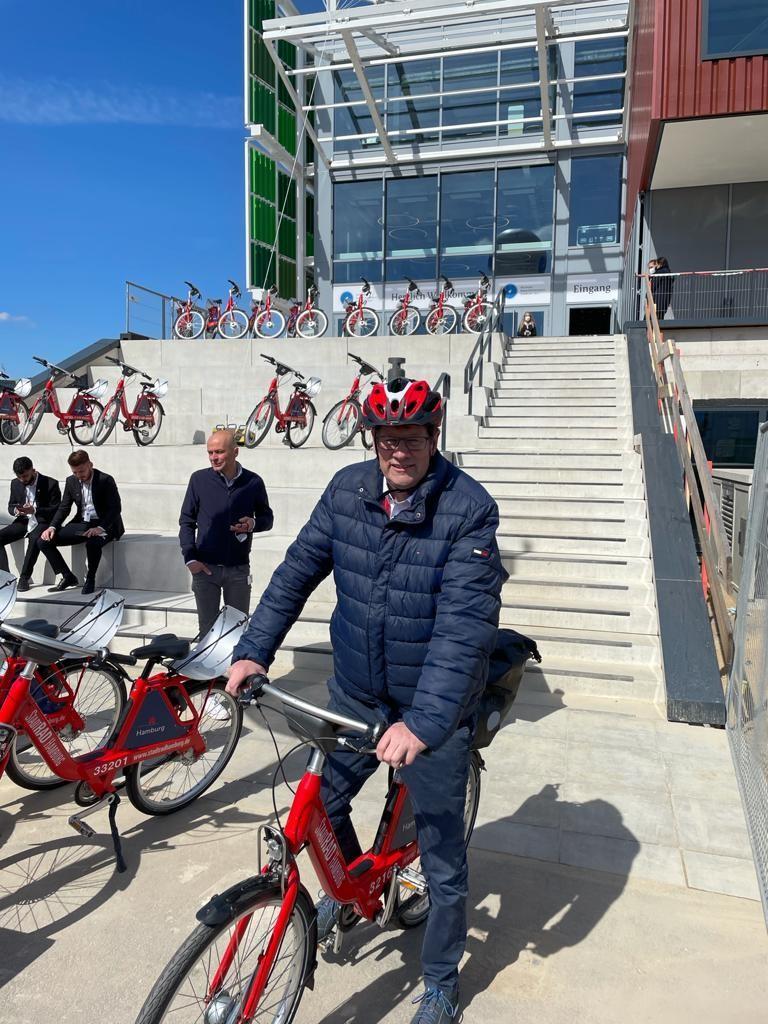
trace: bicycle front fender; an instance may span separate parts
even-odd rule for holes
[[[196,914],[196,918],[200,923],[210,926],[218,926],[229,923],[233,920],[258,896],[279,897],[282,891],[279,878],[269,875],[257,875],[237,883],[222,893],[214,895]]]

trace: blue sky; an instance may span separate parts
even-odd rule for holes
[[[0,361],[11,375],[32,373],[32,354],[60,359],[80,347],[124,330],[125,279],[178,295],[188,277],[206,294],[221,295],[228,276],[244,284],[244,245],[242,65],[242,0],[98,0],[64,4],[46,0],[0,0],[0,36],[3,40],[0,85]],[[317,9],[318,0],[305,0],[303,9]]]

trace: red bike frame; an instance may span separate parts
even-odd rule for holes
[[[123,419],[123,427],[127,431],[136,429],[141,423],[150,426],[154,426],[154,411],[156,400],[153,395],[148,395],[143,388],[136,396],[136,400],[133,411],[129,410],[126,398],[126,379],[125,371],[121,369],[121,376],[114,392],[105,404],[105,411],[113,401],[118,401]]]
[[[258,315],[264,312],[271,315],[272,307],[272,296],[277,294],[276,287],[272,286],[264,290],[265,299],[263,302],[257,301],[252,302],[251,314],[249,318],[249,332],[254,333],[255,320]]]
[[[45,404],[45,411],[53,413],[59,421],[65,432],[74,421],[92,426],[94,422],[92,410],[94,400],[80,389],[76,392],[67,410],[63,411],[59,405],[54,382],[58,373],[66,373],[56,368],[51,370],[51,374],[45,384],[43,393],[32,406],[29,413],[31,419],[40,402]]]
[[[258,418],[266,402],[271,404],[277,421],[275,428],[277,432],[282,432],[289,423],[295,422],[301,425],[306,425],[305,400],[300,390],[294,390],[284,412],[280,409],[279,388],[279,379],[288,372],[296,372],[278,363],[278,370],[269,385],[267,392],[257,407],[256,420]],[[280,368],[285,369],[285,373],[280,372]]]
[[[369,283],[366,279],[362,279],[363,283],[363,287],[360,292],[356,301],[346,304],[345,321],[349,328],[353,327],[356,320],[363,317],[364,300],[371,294],[371,287]],[[355,314],[357,318],[349,319]]]
[[[363,376],[370,376],[377,375],[381,381],[383,378],[379,372],[374,368],[365,363],[352,353],[348,353],[349,357],[358,363],[359,369],[356,374],[349,391],[343,400],[338,412],[335,418],[340,425],[348,414],[349,416],[349,407],[354,404],[361,406],[361,380]]]
[[[442,320],[443,312],[447,300],[448,292],[453,290],[453,286],[447,278],[443,277],[442,279],[444,283],[440,290],[437,300],[429,311],[431,313],[436,310],[439,316]]]

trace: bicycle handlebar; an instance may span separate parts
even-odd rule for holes
[[[261,358],[275,366],[277,374],[281,376],[289,372],[297,376],[299,379],[304,380],[305,376],[291,367],[277,361],[274,358],[263,353],[260,353]]]
[[[137,374],[151,382],[154,379],[149,375],[137,368],[131,366],[130,364],[124,363],[120,360],[110,356],[106,356],[106,359],[119,366],[126,376]]]
[[[192,283],[188,281],[182,282],[187,286],[192,296],[201,297],[201,293]]]
[[[41,357],[33,356],[33,359],[38,362],[52,372],[71,377],[74,380],[78,380],[77,375],[57,365],[52,363]]]
[[[326,722],[358,733],[375,747],[387,727],[381,722],[372,725],[361,720],[349,717],[308,702],[269,683],[268,679],[265,675],[253,674],[246,679],[244,688],[239,695],[239,702],[244,706],[251,706],[256,704],[262,695],[276,698],[283,704]]]
[[[42,646],[56,649],[64,653],[74,654],[79,657],[104,659],[110,654],[106,648],[100,648],[96,650],[90,650],[68,643],[57,638],[47,637],[19,626],[4,622],[0,627],[0,633],[7,634],[15,638]]]
[[[358,356],[348,351],[348,357],[359,364],[362,373],[369,375],[374,375],[379,377],[379,379],[383,381],[383,376],[379,370],[373,367]]]
[[[241,292],[236,282],[231,279],[227,279],[229,284],[232,286],[231,290],[235,297],[238,298],[241,296]]]

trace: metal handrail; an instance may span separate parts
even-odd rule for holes
[[[479,378],[478,385],[483,386],[483,363],[492,361],[492,336],[503,320],[506,300],[506,288],[502,287],[498,292],[492,308],[492,313],[483,329],[480,333],[464,368],[464,392],[467,397],[467,415],[473,415],[473,400],[472,395],[475,384],[475,378]]]
[[[692,510],[696,532],[706,575],[705,585],[711,600],[715,624],[726,665],[730,665],[733,649],[733,624],[730,609],[732,605],[732,552],[717,499],[710,469],[686,384],[676,344],[673,340],[665,340],[660,328],[649,276],[645,273],[645,318],[649,349],[657,385],[659,409],[669,431],[673,435],[685,478],[687,497]]]
[[[450,399],[451,393],[451,377],[449,373],[443,372],[440,375],[434,386],[434,390],[441,393],[443,401],[443,414],[442,427],[440,437],[440,451],[444,453],[447,449],[447,427],[448,423],[447,408],[447,404]]]
[[[126,302],[126,334],[134,333],[131,326],[132,312],[132,304],[140,304],[134,292],[139,292],[152,296],[161,300],[159,311],[153,311],[160,329],[159,338],[171,337],[176,308],[181,305],[186,306],[187,299],[163,293],[131,281],[126,280]],[[191,307],[207,318],[208,309],[193,303]],[[141,318],[134,317],[134,321]],[[152,323],[145,320],[144,323]]]

